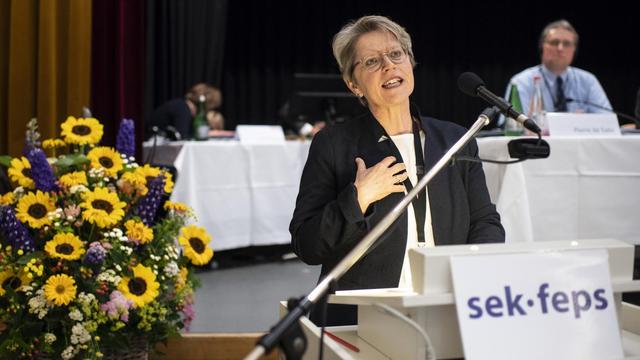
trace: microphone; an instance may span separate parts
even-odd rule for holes
[[[526,116],[514,110],[512,104],[497,96],[486,88],[482,79],[474,73],[470,72],[463,72],[458,79],[458,86],[461,91],[469,96],[481,98],[490,104],[496,106],[501,113],[516,120],[529,130],[535,133],[540,134],[541,131],[537,124]]]
[[[166,131],[171,134],[175,141],[180,141],[182,138],[181,134],[175,127],[171,125],[167,125],[165,128]]]
[[[566,98],[567,103],[568,102],[573,102],[580,103],[595,107],[615,114],[623,118],[631,121],[635,123],[637,128],[640,128],[640,120],[637,119],[627,114],[619,112],[610,108],[584,100],[579,100],[571,98]]]

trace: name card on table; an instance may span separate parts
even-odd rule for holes
[[[236,130],[236,135],[242,144],[285,144],[285,137],[281,126],[275,125],[237,125]]]
[[[493,255],[457,256],[451,258],[452,277],[455,291],[455,298],[465,358],[470,359],[601,359],[623,358],[623,352],[610,279],[607,250],[602,249]]]
[[[620,136],[621,134],[617,116],[612,113],[561,113],[551,112],[546,114],[546,118],[549,128],[549,132],[551,136]]]

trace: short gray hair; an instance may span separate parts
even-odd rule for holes
[[[574,34],[575,42],[574,46],[577,48],[579,37],[577,32],[570,22],[564,19],[560,19],[547,24],[540,34],[539,43],[539,49],[542,50],[543,45],[547,36],[551,30],[558,28],[564,29]]]
[[[332,44],[333,53],[341,72],[342,76],[345,81],[353,82],[352,77],[355,66],[355,46],[359,38],[365,34],[376,31],[382,31],[387,32],[394,36],[399,42],[402,48],[408,56],[411,62],[412,66],[415,66],[415,61],[412,49],[412,44],[410,36],[403,27],[388,18],[383,16],[369,15],[360,18],[347,24],[334,36]]]

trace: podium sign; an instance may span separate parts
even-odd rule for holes
[[[285,144],[285,137],[281,126],[273,125],[236,125],[236,134],[241,144],[245,144],[249,145],[254,144]]]
[[[457,311],[465,357],[467,359],[599,359],[622,358],[623,354],[610,277],[607,251],[601,249],[496,255],[456,256],[451,257],[451,267]]]
[[[587,114],[579,113],[546,113],[545,117],[549,127],[549,132],[550,136],[617,136],[621,135],[619,124],[616,115],[611,113],[591,113]]]

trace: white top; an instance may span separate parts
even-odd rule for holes
[[[412,281],[411,272],[408,255],[408,249],[418,247],[418,239],[416,221],[412,204],[409,204],[407,210],[408,222],[407,241],[400,281],[398,287],[412,289]],[[391,136],[392,140],[400,152],[411,182],[414,187],[418,184],[417,172],[413,133]],[[426,186],[425,190],[426,196],[425,195],[426,206],[424,232],[425,236],[425,243],[421,246],[430,247],[435,246],[431,221],[429,199]],[[420,132],[422,149],[424,149],[425,136],[423,132]]]

